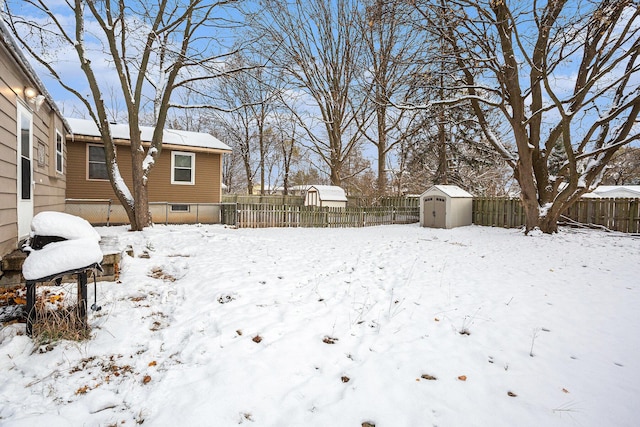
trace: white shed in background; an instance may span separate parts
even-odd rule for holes
[[[329,207],[339,207],[344,208],[347,204],[347,198],[344,189],[338,186],[320,185],[312,185],[307,188],[304,203],[305,206]]]
[[[450,185],[435,185],[423,193],[420,197],[420,225],[424,227],[439,228],[451,228],[468,225],[472,225],[472,210],[473,196],[469,193],[458,186]]]

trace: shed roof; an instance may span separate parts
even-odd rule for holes
[[[163,135],[163,143],[166,144],[189,147],[196,147],[224,151],[231,151],[231,148],[210,134],[206,133],[177,130],[169,129],[165,129]],[[93,120],[80,119],[74,118],[68,118],[66,119],[70,126],[72,134],[96,137],[101,136],[97,126]],[[128,124],[110,124],[112,134],[115,139],[129,140],[129,128]],[[142,141],[150,142],[152,138],[155,128],[148,126],[140,126]]]
[[[434,189],[436,189],[448,196],[452,198],[469,198],[473,197],[471,194],[459,187],[454,185],[434,185],[422,194],[426,194]]]
[[[311,191],[313,189],[317,190],[319,199],[323,201],[341,201],[348,202],[344,189],[338,186],[324,185],[312,185],[308,187],[307,191]]]

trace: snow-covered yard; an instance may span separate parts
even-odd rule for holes
[[[24,333],[24,324],[7,325],[0,332],[0,426],[133,426],[137,423],[154,426],[360,426],[366,423],[377,426],[640,426],[640,239],[617,234],[580,230],[563,230],[556,235],[523,236],[520,231],[471,226],[450,230],[427,229],[412,225],[348,229],[229,229],[218,226],[159,226],[133,234],[121,227],[99,228],[101,236],[117,236],[120,245],[132,245],[135,257],[124,257],[120,283],[98,283],[98,302],[104,309],[89,316],[93,339],[82,342],[60,342],[52,347],[36,347]]]

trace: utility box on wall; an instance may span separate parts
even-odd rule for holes
[[[439,228],[445,228],[447,229],[472,224],[472,212],[473,196],[469,193],[458,186],[450,185],[435,185],[423,193],[420,197],[420,225],[424,227]]]

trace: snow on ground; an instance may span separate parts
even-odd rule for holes
[[[119,227],[97,229],[102,235],[134,248],[134,257],[124,257],[120,283],[98,283],[99,312],[90,314],[92,340],[37,347],[24,334],[24,323],[5,326],[0,332],[0,425],[5,426],[133,426],[137,423],[154,426],[361,426],[365,421],[376,426],[640,426],[640,332],[640,238],[596,231],[563,230],[556,235],[524,236],[520,231],[472,226],[449,230],[428,229],[411,225],[348,229],[228,229],[221,226],[157,226],[136,234]]]

